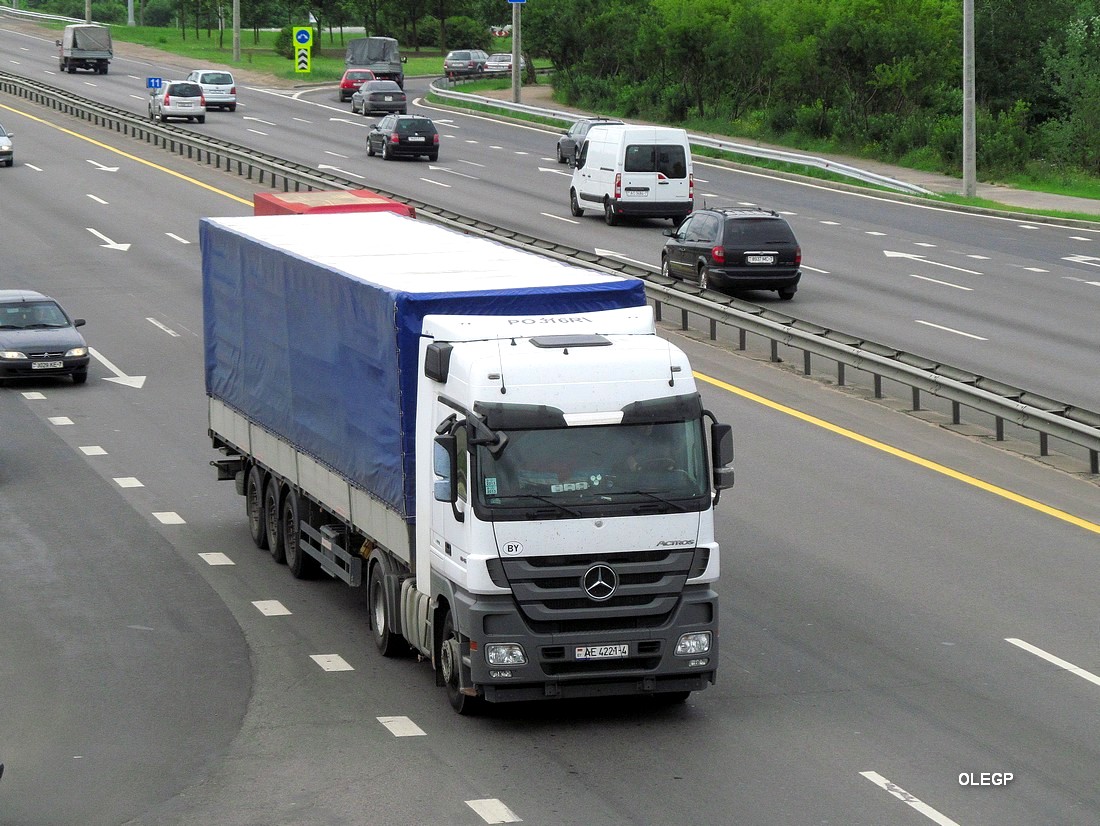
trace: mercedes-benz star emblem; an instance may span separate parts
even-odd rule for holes
[[[618,585],[618,576],[608,565],[599,564],[593,566],[586,571],[581,580],[581,585],[590,598],[595,601],[605,601],[613,595]]]

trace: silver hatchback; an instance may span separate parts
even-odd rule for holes
[[[237,92],[234,77],[230,72],[224,70],[204,69],[193,70],[185,79],[199,84],[204,95],[207,109],[220,108],[231,112],[236,110],[237,102]]]
[[[159,88],[150,90],[148,109],[150,118],[165,123],[171,118],[193,120],[201,124],[205,122],[206,104],[201,85],[191,81],[167,81]]]

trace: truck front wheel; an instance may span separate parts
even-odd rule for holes
[[[253,465],[246,480],[245,496],[246,512],[248,518],[251,537],[255,545],[262,550],[266,550],[268,546],[268,539],[266,519],[266,513],[263,500],[263,472],[257,465]]]
[[[444,618],[441,637],[440,660],[441,673],[450,704],[457,713],[464,716],[473,715],[476,711],[479,698],[463,693],[461,688],[462,648],[461,638],[454,626],[451,612],[448,610]]]
[[[389,658],[400,656],[408,651],[408,646],[403,637],[390,631],[389,627],[384,588],[384,573],[382,564],[373,564],[369,574],[368,595],[372,635],[376,645],[382,656]]]
[[[285,495],[282,512],[281,531],[283,537],[284,551],[288,568],[294,577],[300,579],[309,579],[314,575],[317,569],[317,560],[302,549],[300,541],[300,530],[299,503],[297,494],[292,490]]]
[[[271,478],[264,487],[264,500],[265,523],[268,548],[275,562],[282,564],[286,563],[286,556],[283,533],[281,527],[279,500],[279,483],[277,479]]]

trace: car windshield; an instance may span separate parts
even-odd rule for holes
[[[364,90],[370,92],[381,93],[400,92],[401,90],[397,83],[393,81],[369,81],[362,86]]]
[[[457,60],[469,60],[471,56],[470,52],[463,52],[453,52],[449,55],[448,59]]]
[[[507,431],[507,446],[495,458],[487,447],[477,448],[476,490],[478,504],[500,516],[504,510],[516,518],[535,509],[551,508],[557,518],[655,505],[676,510],[700,510],[709,491],[705,445],[700,420],[678,422],[587,426]]]
[[[4,137],[8,135],[6,131],[2,125],[0,125],[0,137]]]
[[[222,72],[213,72],[209,73],[206,73],[200,77],[201,82],[209,84],[232,84],[233,82],[232,76],[228,73]]]
[[[0,305],[0,329],[13,329],[56,328],[69,326],[68,320],[58,305],[53,302],[40,301]]]
[[[169,89],[169,94],[174,96],[185,97],[198,97],[202,95],[202,90],[197,84],[191,83],[181,83],[171,85]]]
[[[367,71],[356,71],[346,73],[346,79],[351,80],[370,80],[374,78],[373,72]]]

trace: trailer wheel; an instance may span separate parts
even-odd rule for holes
[[[288,568],[294,577],[300,579],[310,579],[315,573],[318,566],[316,560],[301,548],[300,535],[299,503],[297,494],[292,490],[285,496],[282,510],[281,531],[284,543],[284,551]]]
[[[283,532],[280,528],[279,483],[277,479],[271,478],[264,487],[264,501],[265,523],[269,550],[275,562],[283,565],[286,561],[286,556]]]
[[[384,571],[382,564],[375,564],[370,567],[368,590],[369,611],[372,635],[375,643],[382,656],[389,658],[400,656],[408,652],[408,645],[404,638],[389,630],[383,580]]]
[[[476,712],[479,698],[462,693],[460,677],[461,661],[461,640],[454,626],[451,612],[448,610],[443,620],[440,653],[440,668],[450,704],[459,715],[468,716]]]
[[[262,550],[266,550],[268,546],[268,539],[265,508],[263,498],[263,472],[257,465],[253,465],[246,480],[245,503],[251,537],[255,545]]]

